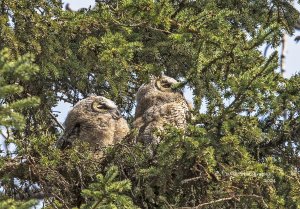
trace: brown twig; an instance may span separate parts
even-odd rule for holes
[[[208,202],[200,204],[194,207],[180,207],[177,209],[199,209],[204,206],[210,205],[222,202],[231,200],[235,199],[239,199],[241,197],[249,197],[256,198],[261,200],[264,206],[264,207],[268,208],[268,206],[264,200],[263,197],[258,195],[253,194],[251,195],[237,195],[229,197],[221,198],[222,199],[215,200]]]

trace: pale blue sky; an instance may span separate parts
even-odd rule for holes
[[[91,6],[95,5],[95,0],[66,0],[62,2],[66,3],[64,4],[69,3],[70,8],[74,10],[77,10],[81,8],[88,8],[91,4]]]
[[[287,45],[286,65],[286,69],[285,76],[288,77],[289,77],[300,71],[300,42],[296,43],[294,40],[296,35],[300,36],[300,31],[297,31],[294,36],[288,38]]]

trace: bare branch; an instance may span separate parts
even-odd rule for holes
[[[263,197],[258,195],[253,194],[251,195],[237,195],[230,197],[223,198],[200,204],[194,207],[181,207],[177,209],[199,209],[204,206],[210,205],[222,202],[232,200],[234,199],[237,200],[241,197],[247,197],[260,199],[264,206],[264,207],[268,208],[268,206],[264,200]]]
[[[228,198],[223,198],[209,202],[200,204],[194,207],[181,207],[177,209],[198,209],[204,206],[213,204],[226,201],[234,199],[234,197],[226,197]]]
[[[64,131],[65,129],[63,125],[59,122],[55,116],[54,114],[53,116],[53,113],[49,111],[49,113],[51,117],[60,128]]]

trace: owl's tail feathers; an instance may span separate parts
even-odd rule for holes
[[[71,141],[70,141],[63,135],[57,140],[56,145],[56,147],[59,149],[63,150],[71,147],[72,145]]]

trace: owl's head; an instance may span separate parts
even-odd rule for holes
[[[179,82],[172,78],[164,75],[160,77],[155,79],[155,86],[159,91],[166,92],[174,92],[178,90],[175,87],[175,86],[180,83]]]
[[[181,82],[176,81],[175,79],[164,75],[163,75],[159,77],[151,77],[151,79],[150,83],[142,85],[139,89],[136,96],[137,104],[135,115],[135,118],[138,118],[142,116],[149,108],[162,105],[165,104],[184,100],[183,93],[181,90]]]
[[[95,112],[103,114],[107,113],[111,114],[114,119],[118,119],[122,117],[118,108],[114,102],[104,97],[100,96],[96,96],[93,99],[92,103],[91,101],[91,110]]]

